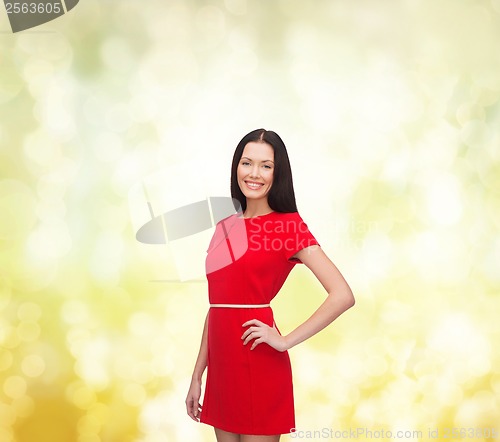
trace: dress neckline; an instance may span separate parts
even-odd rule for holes
[[[273,211],[265,214],[259,215],[252,217],[243,217],[237,216],[237,219],[251,220],[254,219],[265,217],[277,212]]]

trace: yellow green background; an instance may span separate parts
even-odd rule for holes
[[[2,5],[0,19],[0,441],[29,442],[214,441],[213,429],[188,419],[184,404],[208,306],[206,282],[177,281],[171,246],[142,245],[134,238],[141,219],[134,191],[139,182],[195,160],[189,176],[206,176],[229,195],[230,162],[235,146],[244,134],[260,126],[277,131],[286,143],[291,159],[299,213],[354,290],[356,306],[318,335],[290,350],[294,374],[297,428],[305,432],[319,430],[422,431],[423,436],[404,440],[429,440],[428,431],[438,429],[441,440],[451,428],[479,430],[466,440],[500,440],[500,121],[500,1],[278,0],[82,1],[65,16],[34,29],[13,35]],[[326,293],[308,268],[298,265],[272,305],[281,331],[286,334],[307,318],[322,301]],[[188,178],[162,190],[189,205]],[[205,242],[191,260],[203,260]]]

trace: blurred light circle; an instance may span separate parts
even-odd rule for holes
[[[110,108],[106,113],[105,116],[106,127],[112,131],[119,133],[125,132],[131,125],[131,118],[129,110],[127,105],[123,103],[119,103]]]
[[[123,153],[123,141],[121,136],[111,131],[103,131],[98,134],[96,139],[93,144],[94,148],[94,154],[98,160],[107,163],[114,161],[120,158]]]
[[[122,395],[123,398],[126,403],[131,406],[141,406],[145,401],[147,397],[146,392],[143,386],[139,384],[133,383],[129,383],[123,388]]]
[[[363,362],[353,354],[344,352],[344,354],[339,354],[338,369],[342,377],[349,381],[356,382],[360,381],[364,377]]]
[[[81,382],[77,382],[68,386],[66,394],[72,403],[76,406],[81,409],[88,409],[96,403],[96,396],[94,391],[89,387]]]
[[[87,386],[91,387],[95,390],[101,390],[107,387],[110,381],[108,366],[108,362],[110,358],[111,344],[107,338],[103,337],[97,337],[87,341],[81,345],[75,366],[75,372],[86,382]]]
[[[130,380],[134,378],[134,359],[131,354],[125,353],[119,353],[113,361],[113,371],[116,376],[124,380]]]
[[[200,8],[197,13],[195,18],[195,22],[203,37],[209,42],[217,43],[225,36],[225,14],[217,7],[212,5],[208,5]]]
[[[382,356],[378,355],[368,357],[365,361],[364,370],[368,375],[373,376],[380,376],[387,372],[388,366],[386,359]]]
[[[463,126],[467,124],[471,120],[475,120],[480,121],[484,120],[485,116],[485,112],[483,108],[470,103],[464,103],[457,109],[456,116],[459,123]]]
[[[157,355],[153,359],[151,364],[151,368],[152,372],[155,376],[168,376],[173,374],[175,368],[174,359],[166,350],[163,350],[162,353],[154,353]]]
[[[135,64],[134,55],[131,50],[129,44],[125,38],[110,36],[104,40],[101,46],[100,54],[102,59],[108,68],[112,71],[116,71],[124,73],[130,70]]]
[[[71,327],[66,336],[67,343],[67,347],[71,354],[75,357],[79,357],[83,350],[85,346],[87,341],[90,339],[91,335],[89,330],[83,327],[73,326],[75,327]]]
[[[476,377],[480,377],[486,375],[490,372],[491,368],[491,363],[489,355],[484,353],[480,353],[476,356],[468,360],[467,365],[468,370],[471,376]]]
[[[26,381],[23,377],[16,375],[8,377],[4,380],[3,386],[3,390],[5,395],[13,399],[19,398],[25,395],[27,390],[27,385]]]
[[[245,15],[247,12],[247,0],[224,0],[224,4],[227,10],[233,14],[238,15]]]
[[[105,424],[109,420],[111,412],[109,406],[103,403],[99,402],[97,402],[89,408],[87,412],[91,415],[95,417],[100,422],[101,426]]]
[[[146,313],[140,312],[133,314],[128,323],[128,327],[134,336],[143,337],[152,336],[154,335],[155,325],[154,320],[151,316]]]
[[[64,34],[57,32],[47,32],[45,33],[38,33],[36,38],[31,38],[27,35],[22,35],[20,39],[16,39],[16,51],[32,55],[36,58],[44,59],[53,62],[65,62],[71,60],[72,48],[68,39]]]
[[[30,416],[35,410],[35,403],[34,399],[29,396],[25,395],[24,396],[16,398],[12,401],[12,406],[15,411],[17,416],[22,418],[26,418]]]
[[[5,56],[3,51],[2,54],[2,80],[0,83],[0,104],[4,104],[7,103],[16,97],[22,90],[24,86],[23,80],[19,73],[17,68],[12,64],[11,66],[11,56]],[[2,47],[2,51],[5,49],[5,47]]]
[[[498,401],[498,397],[492,392],[488,390],[484,390],[475,391],[473,398],[482,404],[481,408],[486,412],[489,411],[495,411],[499,405]]]
[[[0,275],[0,312],[6,308],[9,304],[12,296],[10,283],[6,277],[2,275]]]
[[[21,368],[24,374],[29,377],[37,377],[43,374],[45,370],[46,366],[44,359],[38,355],[28,355],[22,360]]]
[[[134,121],[139,122],[144,122],[149,121],[154,119],[160,111],[160,107],[158,102],[158,98],[155,94],[141,93],[136,93],[133,97],[129,105],[130,111],[131,116]]]
[[[13,362],[13,356],[12,352],[7,349],[3,348],[0,348],[0,372],[8,370],[11,366]]]
[[[0,430],[3,426],[8,427],[9,427],[15,423],[16,419],[16,415],[14,409],[9,405],[3,402],[0,402]],[[1,440],[3,441],[3,439],[0,439]],[[0,432],[1,435],[1,430]]]
[[[490,406],[490,400],[480,396],[481,397],[467,398],[465,399],[457,405],[457,410],[453,421],[454,425],[462,427],[475,427],[484,420],[493,417]]]
[[[492,91],[500,91],[500,78],[496,69],[483,69],[472,73],[472,79],[474,87],[480,87],[483,89],[488,89]],[[500,6],[500,0],[492,0],[492,3],[496,3]],[[498,11],[500,14],[500,7]],[[491,94],[494,96],[496,94]]]
[[[79,419],[77,426],[78,431],[81,436],[86,436],[95,435],[99,433],[101,429],[101,422],[94,415],[90,414],[86,414]]]
[[[41,329],[38,323],[33,321],[21,321],[17,327],[17,334],[20,339],[25,342],[31,342],[35,341],[40,337]]]
[[[252,50],[247,48],[248,49],[235,49],[231,55],[227,58],[225,62],[227,70],[230,74],[242,77],[250,77],[255,74],[259,64],[259,59],[256,53]],[[259,107],[257,102],[255,107]]]
[[[461,218],[463,211],[463,204],[462,199],[461,184],[455,175],[446,172],[429,174],[427,183],[425,185],[427,209],[429,216],[433,223],[440,225],[451,225],[457,223]]]
[[[118,285],[120,278],[120,274],[124,257],[123,253],[124,245],[124,240],[121,234],[112,230],[108,230],[100,233],[95,239],[95,243],[89,261],[89,268],[92,276],[97,281],[114,285]]]
[[[52,218],[45,222],[41,222],[30,234],[27,239],[27,247],[33,259],[39,261],[47,261],[57,260],[63,257],[70,251],[72,244],[72,239],[69,233],[68,227],[64,219]]]
[[[22,321],[36,321],[40,319],[42,312],[41,308],[38,304],[31,302],[25,302],[20,305],[18,309],[17,314],[18,318]]]
[[[132,380],[140,384],[145,384],[153,379],[153,374],[151,364],[148,360],[143,362],[136,362],[134,365],[133,375]]]
[[[474,148],[484,148],[490,144],[493,135],[491,128],[489,124],[485,122],[478,119],[471,119],[465,123],[461,131],[461,138],[464,143],[468,146]]]
[[[71,324],[82,324],[88,321],[90,317],[90,313],[89,308],[87,304],[81,300],[77,299],[71,299],[64,302],[61,309],[61,316],[66,323]]]
[[[55,77],[51,77],[47,84],[43,84],[43,90],[38,94],[38,99],[35,104],[33,114],[43,127],[48,136],[53,136],[59,142],[71,141],[76,136],[76,124],[73,109],[75,105],[71,98],[75,95],[71,93],[76,87],[75,83],[71,77],[60,76],[59,78]]]
[[[0,341],[3,347],[9,349],[14,349],[18,347],[20,343],[20,339],[16,328],[8,323],[3,325],[0,329]]]
[[[24,183],[20,181],[11,179],[5,179],[0,181],[0,215],[0,240],[12,241],[26,236],[36,223],[35,207],[36,199],[31,189]]]
[[[44,130],[41,128],[29,134],[24,137],[23,148],[24,156],[29,160],[33,162],[38,166],[43,168],[48,171],[53,169],[54,165],[58,164],[62,157],[61,147],[60,142],[52,137]]]

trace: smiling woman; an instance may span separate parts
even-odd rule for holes
[[[273,183],[274,159],[274,152],[271,146],[267,143],[249,142],[244,148],[243,155],[237,166],[237,178],[239,187],[246,198],[251,198],[255,201],[260,201],[260,205],[264,206],[260,212],[272,210],[267,203],[267,195]]]
[[[281,434],[293,432],[296,426],[295,419],[292,374],[288,349],[316,334],[354,304],[354,299],[351,289],[337,268],[324,253],[318,242],[297,212],[290,165],[285,145],[275,132],[260,129],[247,134],[240,142],[234,152],[231,175],[231,195],[242,206],[241,211],[220,221],[207,250],[206,267],[209,292],[210,308],[206,318],[200,349],[186,401],[187,413],[194,420],[213,426],[218,442],[278,442]],[[316,276],[329,295],[311,317],[286,336],[282,336],[275,322],[270,303],[283,285],[293,267],[303,262]],[[202,375],[208,367],[203,407],[200,403]]]
[[[247,134],[241,141],[234,152],[231,171],[231,194],[239,203],[246,216],[250,217],[260,213],[266,213],[272,210],[280,212],[296,212],[297,210],[293,185],[292,173],[288,155],[285,145],[277,133],[260,129]],[[261,184],[267,188],[266,193],[248,193],[247,190],[255,190],[247,182]],[[249,198],[249,210],[247,210],[247,198]]]

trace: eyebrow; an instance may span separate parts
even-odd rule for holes
[[[275,163],[271,160],[264,160],[260,162],[272,162],[273,164]],[[247,157],[243,157],[240,159],[244,159],[245,158],[251,161],[253,161],[251,158]]]

